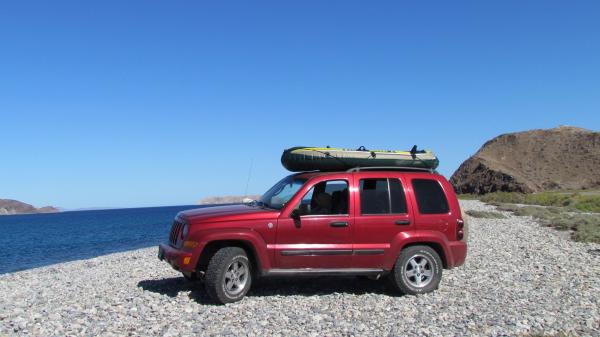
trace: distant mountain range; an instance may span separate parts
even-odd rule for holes
[[[39,208],[36,208],[32,205],[15,200],[7,199],[0,199],[0,215],[26,214],[39,213],[50,213],[59,212],[59,209],[51,206],[47,206]]]
[[[248,196],[216,196],[204,198],[199,201],[198,204],[202,205],[219,204],[223,204],[242,203],[244,199],[248,198],[249,199],[257,200],[262,196],[258,195],[250,195]]]

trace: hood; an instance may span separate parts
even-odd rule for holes
[[[240,204],[235,205],[215,206],[204,207],[180,212],[178,216],[182,217],[191,223],[212,222],[247,220],[262,219],[275,218],[279,216],[279,211],[270,209],[266,209]]]

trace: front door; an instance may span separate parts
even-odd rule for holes
[[[275,251],[277,268],[286,269],[309,268],[351,268],[352,256],[352,235],[354,223],[349,194],[349,182],[346,176],[335,177],[327,176],[327,180],[315,181],[305,189],[307,191],[301,198],[297,198],[291,214],[285,214],[278,220],[277,237],[277,242]]]

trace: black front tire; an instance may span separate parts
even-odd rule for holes
[[[226,247],[218,250],[209,261],[204,280],[206,291],[210,298],[216,302],[224,304],[229,303],[236,302],[242,299],[251,287],[252,279],[252,267],[250,262],[244,249],[237,247]],[[236,266],[240,270],[245,268],[244,276],[233,276],[237,280],[240,286],[230,290],[232,272]]]
[[[393,270],[388,277],[390,283],[394,289],[408,295],[414,295],[428,293],[437,289],[441,280],[443,267],[441,259],[436,251],[428,246],[412,246],[402,250],[396,262]]]

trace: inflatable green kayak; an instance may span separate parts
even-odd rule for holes
[[[434,170],[439,164],[439,160],[431,151],[421,150],[417,150],[415,145],[410,151],[368,150],[362,146],[355,150],[350,149],[334,148],[327,147],[323,148],[315,147],[295,147],[284,150],[281,159],[282,165],[290,171],[296,172],[317,170],[322,171],[337,171],[346,170],[357,167],[405,167],[430,169]]]

